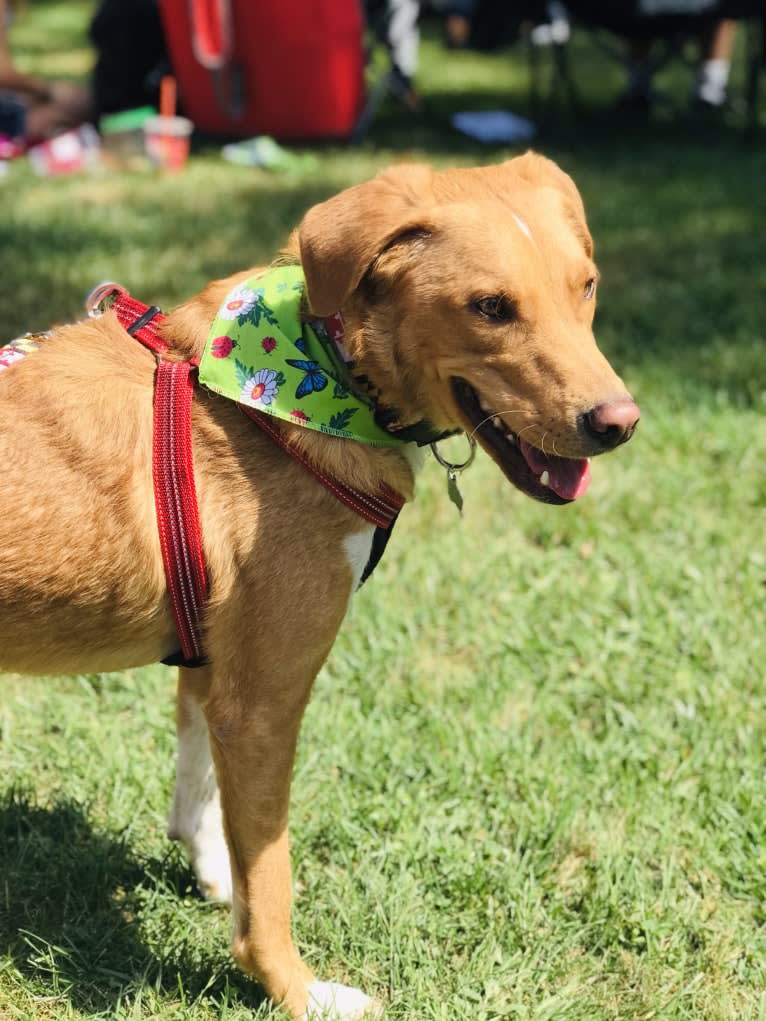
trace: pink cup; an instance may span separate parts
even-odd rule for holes
[[[190,138],[193,128],[192,122],[186,118],[178,116],[166,116],[158,115],[148,119],[143,126],[147,154],[154,165],[166,171],[179,172],[185,165],[189,154]]]

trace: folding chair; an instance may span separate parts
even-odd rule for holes
[[[689,3],[689,10],[698,13],[677,13],[683,5],[679,0],[670,4],[662,0],[634,0],[618,3],[613,0],[566,0],[566,7],[574,28],[585,28],[599,48],[617,62],[624,63],[624,52],[615,42],[615,36],[625,39],[650,38],[661,40],[661,44],[648,69],[653,73],[673,60],[682,58],[685,43],[691,36],[699,34],[706,25],[723,18],[733,18],[746,22],[747,41],[745,101],[746,106],[745,121],[749,131],[757,126],[760,76],[766,54],[766,0],[711,0],[700,14],[700,2]],[[560,42],[551,39],[551,95],[563,95],[573,107],[582,107],[571,66],[569,40],[565,39]],[[530,46],[530,75],[533,109],[541,106],[541,63],[539,47]],[[676,13],[662,13],[669,9]]]

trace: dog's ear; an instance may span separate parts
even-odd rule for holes
[[[381,251],[399,236],[427,227],[427,211],[433,200],[431,188],[432,170],[425,165],[407,165],[388,169],[369,182],[355,186],[312,208],[307,212],[298,229],[301,262],[305,275],[309,306],[315,315],[326,316],[338,311]]]
[[[588,256],[593,257],[593,241],[587,225],[583,201],[573,179],[553,161],[532,151],[509,161],[504,165],[530,183],[556,188],[563,196],[568,217]]]

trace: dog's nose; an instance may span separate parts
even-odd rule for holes
[[[596,406],[584,415],[584,423],[587,431],[606,449],[613,448],[630,439],[640,418],[640,411],[635,402],[630,399],[623,399],[604,403]]]

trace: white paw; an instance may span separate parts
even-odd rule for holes
[[[231,904],[232,900],[232,882],[229,855],[216,805],[209,808],[196,819],[191,819],[191,826],[188,821],[182,818],[174,805],[169,822],[168,835],[169,839],[178,841],[184,845],[195,874],[200,891],[206,899],[217,902]]]
[[[309,987],[309,1003],[300,1021],[382,1021],[383,1009],[381,1004],[367,996],[359,990],[336,983],[315,981]]]
[[[183,843],[195,873],[200,891],[207,900],[230,904],[232,900],[232,882],[228,849],[226,844],[217,789],[211,781],[213,776],[211,767],[206,777],[207,789],[203,790],[187,789],[178,784],[168,824],[168,838]]]
[[[216,840],[196,849],[196,855],[192,852],[191,857],[199,888],[205,899],[221,903],[232,904],[232,883],[230,863],[228,849],[222,835]]]

